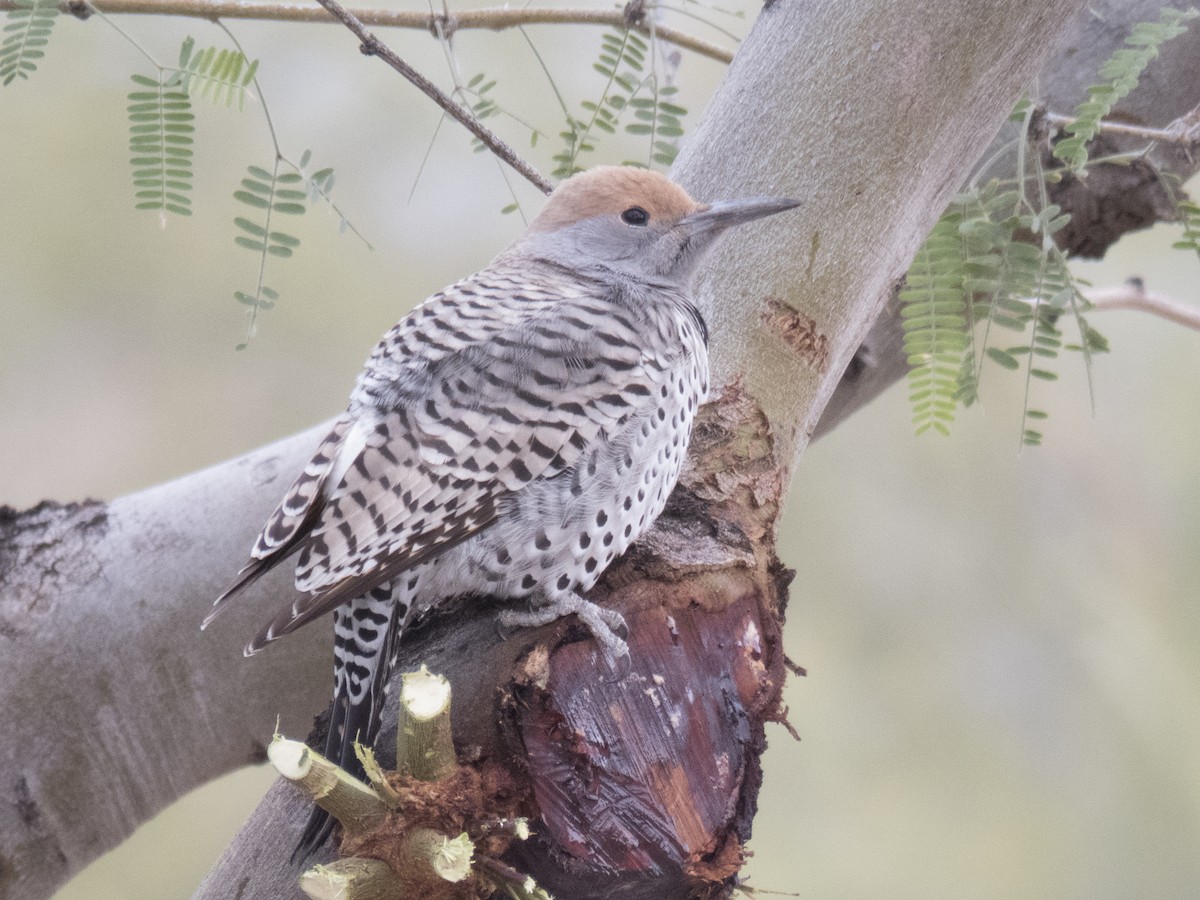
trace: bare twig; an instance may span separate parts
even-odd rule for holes
[[[1150,313],[1195,330],[1200,330],[1200,308],[1186,304],[1162,294],[1146,290],[1144,282],[1139,278],[1131,278],[1122,285],[1100,289],[1084,290],[1084,295],[1094,310],[1102,311],[1115,310],[1134,310]]]
[[[646,35],[651,34],[646,21],[631,22],[621,9],[492,8],[437,14],[404,10],[380,9],[357,9],[352,12],[365,26],[394,27],[426,30],[436,35],[439,25],[447,38],[460,29],[500,30],[538,24],[570,24],[633,28]],[[194,17],[216,20],[224,18],[259,19],[278,21],[328,23],[335,21],[322,8],[306,4],[247,2],[236,0],[98,0],[90,5],[107,14],[146,14]],[[679,30],[654,24],[654,36],[720,62],[729,63],[734,55],[732,51]],[[60,0],[60,12],[86,19],[90,12],[85,0]],[[16,0],[0,0],[0,11],[16,9]]]
[[[449,115],[465,127],[489,148],[494,155],[502,160],[547,195],[552,189],[552,184],[468,110],[456,102],[401,58],[371,33],[357,17],[334,0],[317,0],[331,14],[341,21],[359,38],[364,55],[380,57],[431,99]]]
[[[1200,105],[1197,108],[1175,120],[1164,128],[1154,128],[1113,121],[1101,120],[1099,124],[1099,132],[1108,134],[1131,137],[1161,143],[1190,147],[1200,144]],[[1074,117],[1047,111],[1043,117],[1046,122],[1058,126],[1068,125],[1075,121]]]

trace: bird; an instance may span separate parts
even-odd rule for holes
[[[352,743],[370,743],[379,729],[384,693],[406,622],[456,598],[485,596],[526,603],[499,615],[505,627],[540,625],[573,614],[589,629],[611,673],[629,667],[624,617],[583,597],[605,570],[659,517],[680,475],[697,411],[709,393],[708,328],[690,290],[698,264],[727,229],[799,206],[795,199],[764,197],[701,203],[661,173],[630,166],[600,166],[560,182],[522,235],[479,271],[428,297],[386,333],[368,358],[347,405],[259,534],[247,563],[204,620],[206,628],[231,600],[267,571],[295,555],[297,594],[248,642],[246,656],[316,619],[334,613],[334,697],[324,754],[352,772],[361,773]],[[293,858],[305,858],[325,841],[334,822],[315,807]]]

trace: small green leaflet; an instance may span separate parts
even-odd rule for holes
[[[188,37],[181,46],[179,58],[179,69],[171,83],[179,86],[192,97],[199,97],[230,108],[236,103],[238,110],[244,109],[245,97],[250,96],[250,86],[253,82],[259,64],[258,60],[250,62],[240,51],[210,47],[194,53],[194,38]]]
[[[3,29],[4,38],[0,45],[0,79],[5,87],[17,78],[27,80],[30,73],[36,70],[35,61],[44,57],[44,48],[48,43],[50,33],[58,15],[57,0],[14,0],[14,8],[7,13],[7,23]]]
[[[1168,7],[1161,10],[1158,22],[1138,23],[1126,39],[1124,47],[1116,51],[1102,66],[1099,74],[1102,81],[1088,88],[1088,98],[1077,107],[1073,121],[1064,128],[1065,137],[1055,144],[1053,154],[1077,175],[1083,174],[1088,160],[1088,144],[1099,131],[1101,120],[1108,116],[1115,105],[1136,87],[1144,70],[1157,55],[1161,45],[1187,31],[1186,22],[1198,15],[1195,9],[1180,11]]]
[[[279,173],[280,161],[277,157],[271,171],[252,165],[247,167],[248,176],[242,179],[240,188],[232,196],[249,209],[247,215],[234,217],[234,224],[239,232],[234,239],[236,244],[257,254],[259,258],[258,277],[254,292],[234,291],[234,299],[250,308],[250,319],[245,340],[237,349],[245,349],[255,334],[259,310],[272,309],[279,297],[278,292],[264,284],[268,258],[290,258],[300,243],[299,238],[278,229],[274,220],[277,215],[301,215],[307,211],[308,190],[304,185],[304,177],[298,172]]]
[[[668,99],[678,92],[674,86],[660,86],[655,72],[648,59],[651,49],[645,39],[634,30],[616,29],[603,35],[599,59],[592,68],[607,80],[599,99],[581,101],[582,116],[567,115],[567,128],[559,133],[565,145],[553,158],[556,164],[553,175],[562,179],[581,170],[580,157],[595,150],[597,134],[615,135],[619,128],[628,134],[649,137],[647,156],[627,164],[644,166],[653,163],[669,167],[678,153],[677,140],[683,133],[682,119],[688,110]],[[634,121],[621,122],[627,116],[631,116]]]
[[[136,208],[142,210],[158,210],[164,225],[167,212],[183,216],[191,215],[192,170],[194,119],[189,96],[177,88],[172,88],[160,79],[135,74],[130,77],[139,89],[128,93],[127,115],[130,125],[130,148]]]

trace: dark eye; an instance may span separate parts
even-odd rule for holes
[[[635,206],[625,210],[621,214],[621,219],[627,224],[637,226],[645,226],[649,220],[649,215],[643,208]]]

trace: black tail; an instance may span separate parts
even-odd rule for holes
[[[399,638],[408,604],[392,602],[390,586],[385,583],[372,590],[367,596],[356,599],[338,609],[335,614],[335,695],[331,708],[323,754],[351,774],[365,781],[365,774],[354,750],[355,741],[368,747],[372,744],[380,728],[380,717]],[[318,805],[313,810],[292,858],[293,863],[306,859],[324,844],[332,832],[336,820]]]

